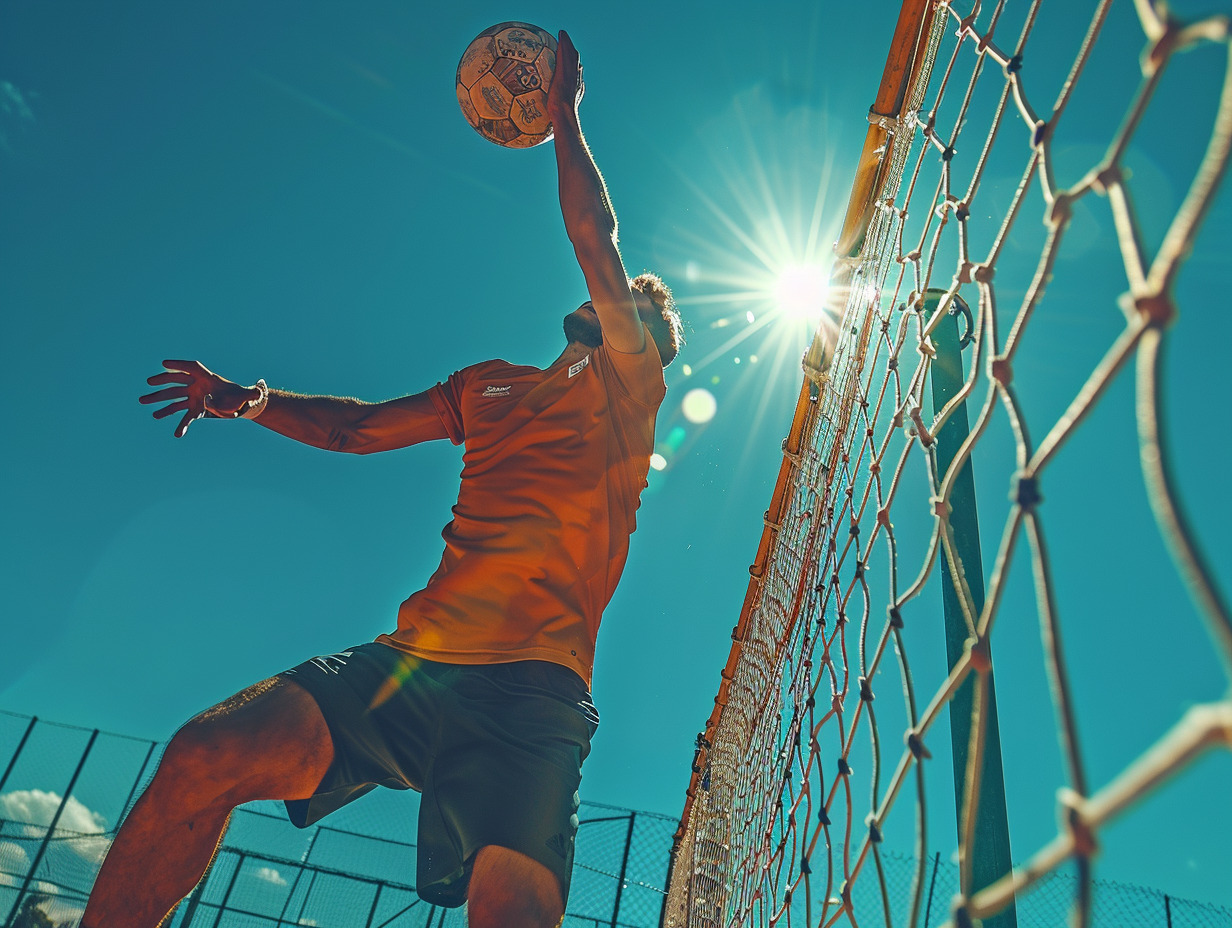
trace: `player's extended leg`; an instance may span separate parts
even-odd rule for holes
[[[468,921],[470,928],[553,928],[560,923],[564,910],[560,886],[555,875],[546,867],[529,857],[509,849],[490,845],[480,849],[476,855],[471,876],[468,903]]]
[[[294,799],[310,797],[333,761],[333,748],[327,726],[313,698],[302,687],[276,677],[255,685],[194,718],[171,739],[152,782],[126,818],[102,866],[82,920],[81,928],[155,928],[201,878],[217,847],[232,809],[242,803],[261,798]]]

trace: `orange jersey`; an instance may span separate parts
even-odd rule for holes
[[[623,354],[602,346],[574,365],[560,363],[547,370],[489,360],[458,372],[428,392],[452,442],[465,444],[459,498],[443,534],[446,551],[425,589],[410,596],[399,609],[397,631],[376,639],[410,653],[441,662],[481,664],[540,659],[570,667],[589,685],[600,618],[614,591],[624,566],[653,447],[655,417],[666,390],[659,354],[647,333],[647,347],[639,355]]]

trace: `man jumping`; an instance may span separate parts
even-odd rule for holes
[[[395,630],[371,642],[307,661],[236,695],[190,720],[169,742],[157,773],[115,837],[83,916],[82,928],[155,928],[203,876],[236,805],[258,799],[283,799],[292,822],[303,828],[378,785],[421,791],[417,888],[424,900],[448,907],[468,902],[471,926],[550,926],[562,918],[573,857],[580,770],[598,721],[588,690],[599,621],[622,573],[653,446],[654,420],[666,390],[662,371],[680,346],[680,322],[667,287],[653,274],[629,280],[618,250],[616,221],[605,187],[581,133],[578,110],[584,89],[577,51],[563,31],[547,106],[554,127],[561,210],[591,299],[565,317],[566,349],[546,370],[491,360],[463,369],[425,392],[379,403],[239,386],[193,361],[167,361],[141,402],[160,405],[155,418],[180,414],[177,438],[199,417],[246,418],[297,441],[332,451],[372,453],[444,438],[465,445],[460,489],[441,562],[425,588],[402,603]]]

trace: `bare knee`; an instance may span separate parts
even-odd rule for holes
[[[201,715],[193,718],[176,732],[164,751],[149,791],[153,796],[165,798],[191,808],[200,808],[220,802],[237,792],[239,785],[248,774],[243,742],[224,726]],[[236,795],[231,805],[237,805],[248,800],[244,795]]]
[[[486,846],[477,853],[471,877],[468,902],[468,919],[470,928],[488,928],[493,925],[508,928],[553,928],[560,923],[564,912],[564,903],[560,885],[555,875],[548,868],[524,855],[503,847]]]
[[[192,718],[170,739],[151,788],[177,796],[181,800],[197,806],[220,803],[231,807],[258,798],[303,798],[310,795],[332,760],[332,748],[327,729],[312,698],[299,687],[271,677]]]

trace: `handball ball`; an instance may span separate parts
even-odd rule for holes
[[[486,29],[469,44],[458,65],[456,79],[457,98],[466,120],[480,135],[497,144],[512,148],[528,148],[549,140],[553,134],[547,111],[547,93],[555,65],[557,41],[553,36],[539,27],[517,21],[501,23]]]

